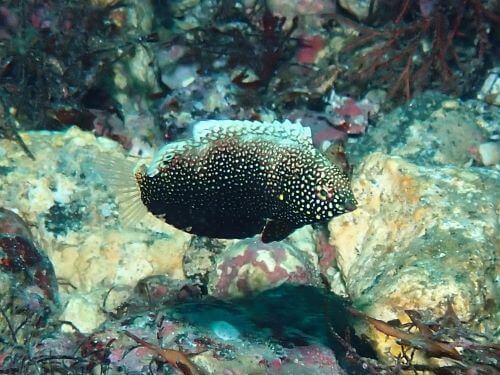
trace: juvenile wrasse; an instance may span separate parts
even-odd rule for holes
[[[99,162],[98,168],[110,187],[115,189],[124,221],[128,224],[137,222],[148,212],[181,230],[197,235],[215,238],[246,238],[262,232],[262,242],[277,241],[283,239],[296,229],[307,224],[324,222],[335,216],[354,210],[357,203],[352,193],[348,176],[313,146],[310,129],[289,121],[268,123],[247,121],[209,120],[196,123],[192,139],[165,144],[155,155],[149,166],[116,159],[106,159]]]

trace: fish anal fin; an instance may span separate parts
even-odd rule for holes
[[[261,236],[261,240],[263,243],[267,243],[275,241],[279,241],[284,239],[293,232],[297,227],[288,222],[279,220],[269,220],[266,224],[262,232]]]

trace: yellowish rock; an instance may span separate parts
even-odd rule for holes
[[[90,332],[105,321],[106,317],[100,309],[100,306],[94,303],[95,298],[88,298],[89,296],[74,294],[67,299],[67,303],[64,311],[61,316],[61,320],[72,322],[81,332]],[[61,330],[71,332],[73,328],[64,324]]]
[[[405,309],[426,310],[438,316],[443,314],[447,301],[451,299],[458,316],[480,330],[488,329],[492,331],[498,324],[498,313],[495,309],[495,278],[498,273],[496,261],[498,254],[498,211],[500,207],[499,173],[493,170],[481,169],[465,169],[450,167],[424,167],[409,163],[398,157],[390,157],[380,153],[373,153],[364,160],[354,178],[353,187],[360,206],[353,213],[336,218],[330,222],[331,242],[335,245],[338,255],[338,265],[346,283],[347,292],[357,307],[372,316],[385,321],[403,317]],[[385,350],[394,346],[394,342],[372,329],[367,332],[377,344],[380,353],[385,356]]]
[[[102,179],[94,170],[95,158],[112,156],[124,157],[122,147],[118,144],[105,138],[96,138],[92,133],[84,132],[75,127],[65,132],[41,132],[25,133],[21,135],[36,158],[36,163],[29,159],[15,142],[0,138],[0,149],[4,157],[0,158],[0,166],[7,171],[1,178],[0,201],[3,207],[14,209],[31,225],[34,236],[51,260],[58,278],[75,288],[61,288],[62,305],[66,306],[62,317],[73,322],[84,332],[89,332],[104,320],[98,310],[111,287],[120,287],[131,292],[139,279],[160,273],[178,279],[184,278],[182,260],[191,237],[187,234],[172,227],[152,217],[147,218],[135,228],[124,228],[120,225],[113,193],[107,190]]]
[[[445,109],[458,109],[459,107],[459,102],[456,100],[446,100],[442,102],[442,107]]]

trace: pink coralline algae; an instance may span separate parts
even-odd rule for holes
[[[308,346],[298,347],[294,349],[295,353],[305,364],[315,364],[327,367],[331,367],[336,365],[337,363],[336,359],[333,353],[330,349],[313,345]],[[292,357],[292,355],[289,356]]]
[[[44,305],[43,300],[48,300],[52,303],[58,303],[57,287],[57,283],[53,267],[47,256],[40,251],[34,243],[32,235],[29,229],[22,219],[15,213],[6,209],[0,208],[0,271],[6,274],[11,278],[12,292],[20,297],[27,308],[38,310]]]
[[[332,266],[337,256],[335,247],[329,242],[329,232],[325,229],[321,229],[316,231],[315,236],[316,248],[319,258],[319,264],[320,270],[322,274],[327,274],[328,269]]]
[[[306,346],[299,346],[284,350],[282,357],[268,360],[263,358],[260,362],[261,367],[266,368],[266,374],[274,375],[295,374],[306,374],[310,375],[329,374],[335,375],[346,374],[339,365],[334,353],[331,349],[322,346],[314,345],[308,345]],[[303,371],[298,370],[299,366]]]
[[[330,115],[329,119],[337,129],[351,135],[365,133],[367,127],[370,119],[378,112],[379,106],[371,102],[367,99],[357,101],[352,98],[338,95],[333,91],[329,100],[330,104],[326,111]]]
[[[315,64],[319,52],[324,48],[325,44],[324,40],[321,36],[317,35],[313,35],[311,36],[306,36],[302,37],[300,43],[300,47],[297,53],[296,57],[298,61],[303,64]]]
[[[314,284],[317,279],[317,272],[309,259],[300,251],[288,244],[280,242],[281,243],[264,244],[256,239],[250,239],[237,242],[224,252],[217,263],[216,271],[211,273],[209,287],[215,297],[231,297],[248,295],[276,287],[284,283],[303,284]]]
[[[2,235],[9,234],[23,237],[29,240],[33,240],[30,230],[24,221],[16,214],[12,211],[0,207],[0,232]]]
[[[314,145],[321,148],[326,142],[346,141],[351,136],[357,136],[365,133],[371,120],[376,116],[380,108],[380,104],[371,99],[365,98],[358,100],[350,97],[338,95],[335,91],[332,91],[326,107],[323,111],[301,110],[293,110],[288,113],[287,118],[292,121],[300,121],[303,126],[307,126],[311,129]]]

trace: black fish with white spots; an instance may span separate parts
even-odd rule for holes
[[[149,167],[143,164],[136,168],[127,161],[113,160],[100,160],[99,171],[116,190],[120,207],[126,223],[136,223],[148,212],[181,230],[194,234],[214,238],[243,238],[262,233],[262,242],[281,241],[296,229],[305,225],[327,221],[335,216],[354,210],[357,203],[352,193],[348,176],[313,146],[309,128],[288,121],[268,123],[246,121],[208,120],[195,125],[192,139],[167,144],[157,152]]]

